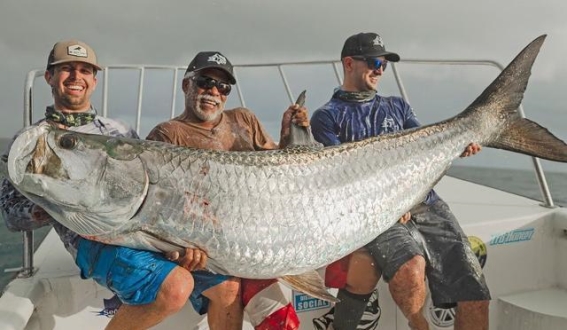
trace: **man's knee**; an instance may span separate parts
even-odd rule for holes
[[[366,249],[359,249],[351,254],[348,269],[345,288],[350,292],[356,294],[367,294],[372,292],[376,286],[381,276],[380,272],[373,257],[368,252]]]
[[[462,313],[470,314],[475,313],[488,313],[488,310],[490,301],[488,300],[480,300],[476,301],[462,301],[457,303],[457,311],[462,311]]]
[[[390,282],[390,285],[398,285],[406,286],[409,284],[420,285],[424,285],[425,277],[425,269],[426,263],[424,257],[420,255],[416,255],[404,263],[396,272]]]
[[[232,277],[204,291],[203,295],[211,300],[211,301],[220,302],[224,304],[230,304],[236,301],[241,301],[241,282],[239,278]]]
[[[180,267],[175,267],[166,278],[160,287],[156,301],[162,305],[172,313],[181,309],[186,303],[194,287],[194,281],[189,271],[186,270]]]

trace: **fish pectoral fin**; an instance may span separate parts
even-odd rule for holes
[[[145,230],[141,230],[138,234],[148,245],[153,247],[156,251],[160,251],[164,253],[171,252],[180,252],[184,251],[185,247],[181,245],[166,239],[150,232]]]
[[[563,162],[567,162],[567,144],[552,134],[547,129],[532,121],[523,118],[516,120],[509,125],[505,131],[500,134],[497,140],[487,145],[491,147],[522,153],[536,157],[549,160]]]
[[[64,214],[64,219],[55,219],[60,223],[66,227],[79,234],[85,236],[96,236],[108,233],[114,229],[112,225],[107,223],[106,221],[102,221],[90,212],[68,212]]]
[[[322,300],[331,302],[335,303],[339,301],[337,298],[329,293],[326,288],[323,280],[317,271],[311,271],[306,273],[298,275],[287,275],[280,278],[280,280],[288,285],[295,290],[299,291],[311,296]]]
[[[223,267],[217,263],[214,259],[210,258],[209,258],[207,262],[206,269],[213,273],[226,275],[229,274],[228,270]]]

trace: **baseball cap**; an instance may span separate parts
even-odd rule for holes
[[[47,68],[48,69],[55,65],[63,63],[76,61],[90,64],[98,70],[102,70],[102,68],[98,65],[96,55],[92,48],[82,41],[74,40],[66,40],[57,42],[53,47],[48,57]]]
[[[368,56],[377,57],[384,56],[388,61],[397,62],[400,60],[400,56],[395,53],[386,51],[382,38],[377,33],[358,33],[347,38],[341,52],[341,59],[348,56]]]
[[[190,72],[197,72],[201,70],[212,68],[220,69],[228,75],[230,84],[235,84],[236,80],[233,74],[233,67],[230,61],[223,55],[219,52],[215,51],[206,51],[204,52],[199,52],[193,59],[187,67],[186,74]]]

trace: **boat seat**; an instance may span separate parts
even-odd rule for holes
[[[513,329],[521,330],[528,329],[563,330],[567,329],[567,289],[561,288],[548,288],[501,296],[497,299],[497,307],[500,320],[498,330]]]

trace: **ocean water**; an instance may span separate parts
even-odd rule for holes
[[[539,187],[535,178],[533,171],[522,170],[500,169],[478,167],[462,166],[453,166],[449,171],[448,175],[469,181],[479,183],[516,194],[537,200],[542,200]],[[22,263],[22,234],[8,231],[4,224],[0,224],[0,291],[12,279],[17,275],[13,272],[5,273],[5,269],[20,267]],[[567,207],[567,173],[546,172],[546,176],[555,204],[562,206]],[[50,228],[46,227],[35,231],[35,245],[37,247]]]

